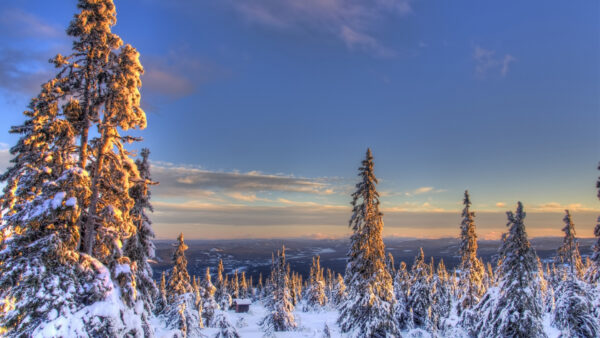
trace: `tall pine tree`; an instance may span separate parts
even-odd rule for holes
[[[463,219],[461,224],[460,243],[459,253],[461,257],[459,268],[460,272],[460,276],[457,289],[458,293],[458,301],[457,308],[459,315],[465,309],[470,308],[478,303],[479,299],[484,291],[483,279],[484,275],[484,269],[483,265],[477,256],[477,251],[478,245],[474,219],[475,213],[470,210],[471,203],[468,191],[465,191],[463,200],[464,208],[462,212]]]
[[[523,205],[519,202],[515,213],[507,211],[509,231],[503,235],[503,242],[500,251],[500,262],[496,273],[498,280],[498,286],[490,288],[477,306],[473,308],[471,322],[475,324],[471,329],[473,334],[482,337],[546,337],[542,324],[542,298],[540,290],[540,285],[537,256],[527,237],[524,221],[526,214],[523,210]]]
[[[135,201],[129,194],[132,188],[140,179],[138,169],[123,144],[137,139],[120,134],[132,128],[143,129],[146,125],[145,115],[140,106],[140,77],[143,72],[137,51],[110,31],[116,20],[116,10],[112,0],[78,0],[78,11],[68,27],[67,34],[73,38],[73,52],[67,56],[57,55],[52,61],[58,70],[57,76],[43,85],[40,95],[32,100],[25,124],[13,128],[12,132],[21,136],[16,146],[11,149],[14,159],[10,168],[0,178],[7,185],[0,200],[3,210],[2,241],[0,289],[3,308],[14,308],[0,313],[0,326],[5,327],[8,335],[33,335],[54,330],[56,335],[132,335],[149,333],[147,318],[139,320],[126,320],[145,316],[137,311],[148,307],[136,307],[137,300],[135,262],[124,254],[122,244],[134,235],[136,227],[132,211]],[[112,304],[100,313],[94,305],[97,301]],[[96,127],[98,136],[90,140],[88,136],[91,127]],[[73,324],[65,327],[59,319],[66,317]],[[84,317],[73,315],[77,312],[90,312]],[[29,297],[36,294],[44,297]]]
[[[369,337],[381,337],[398,334],[398,329],[392,313],[395,300],[392,279],[386,266],[385,248],[382,238],[383,223],[382,214],[379,210],[379,195],[376,189],[377,179],[374,173],[373,157],[369,148],[359,170],[360,181],[356,186],[357,190],[352,194],[353,214],[348,224],[353,231],[350,246],[345,276],[345,282],[347,289],[347,297],[340,307],[340,314],[338,320],[342,331],[352,336]]]

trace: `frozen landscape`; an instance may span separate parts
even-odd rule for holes
[[[469,34],[476,81],[493,80],[497,83],[482,94],[483,83],[468,81],[474,96],[460,99],[459,75],[446,84],[446,71],[433,68],[451,61],[426,61],[427,69],[416,73],[410,65],[393,80],[387,77],[396,67],[405,66],[428,51],[428,43],[404,36],[395,43],[418,46],[401,54],[378,41],[374,32],[392,21],[422,19],[417,13],[432,5],[409,0],[337,1],[248,0],[216,2],[120,1],[127,19],[117,25],[117,8],[114,0],[77,0],[64,3],[32,0],[9,7],[0,2],[0,39],[24,50],[0,49],[0,98],[9,98],[4,91],[26,90],[30,101],[22,114],[10,115],[9,144],[0,141],[0,337],[102,337],[213,338],[304,337],[385,338],[600,337],[600,220],[588,222],[599,213],[600,179],[596,170],[577,170],[590,163],[579,137],[592,123],[583,119],[570,134],[573,106],[562,107],[555,96],[592,76],[589,70],[553,94],[532,100],[545,119],[531,120],[502,111],[445,120],[447,105],[460,100],[460,112],[485,100],[490,110],[519,101],[518,112],[532,109],[523,96],[537,94],[533,89],[553,84],[544,77],[533,85],[511,84],[518,93],[509,99],[497,91],[517,62],[527,65],[528,60],[480,47]],[[546,63],[568,50],[583,58],[600,56],[598,42],[577,41],[587,30],[568,35],[565,44],[578,42],[592,52],[554,46],[542,55]],[[211,43],[210,52],[236,66],[226,70],[199,57],[184,57],[198,36]],[[64,34],[24,9],[46,11],[62,18],[62,5],[76,3]],[[596,82],[574,93],[594,102],[588,106],[574,96],[560,97],[598,115],[599,76]],[[219,170],[159,160],[163,158],[190,158],[200,153]],[[340,47],[353,57],[336,57],[328,67],[312,67]],[[142,102],[142,80],[164,96]],[[341,68],[343,73],[366,69],[369,80],[332,76]],[[46,52],[53,54],[47,74],[39,63],[21,62],[30,58],[47,60]],[[148,41],[139,50],[116,34]],[[412,112],[413,101],[443,104]],[[392,215],[394,232],[386,238],[383,219]],[[147,126],[159,138],[147,141],[140,136]],[[293,39],[314,44],[314,51],[296,47]],[[280,173],[302,167],[311,177]],[[276,34],[249,29],[253,24],[280,31]],[[454,9],[454,5],[435,7],[435,15]],[[560,161],[538,162],[558,151]],[[187,21],[173,20],[173,13],[191,15]],[[199,92],[196,87],[208,81],[219,82]],[[454,42],[442,41],[435,48],[454,48]],[[494,135],[494,147],[477,146]],[[578,24],[598,25],[600,20],[577,20]],[[369,63],[356,63],[363,53],[369,53]],[[314,101],[325,105],[311,117]],[[251,82],[234,82],[254,71]],[[218,135],[225,146],[212,152]],[[413,183],[426,179],[436,182],[436,186]],[[398,79],[410,79],[403,86],[392,87]],[[230,17],[243,16],[246,21],[231,23]],[[453,138],[437,137],[452,128]],[[373,132],[378,123],[392,129]],[[560,146],[548,143],[560,134]],[[571,13],[554,9],[561,19]],[[542,130],[549,125],[559,128],[552,133]],[[154,130],[148,118],[161,121]],[[377,160],[371,147],[383,150]],[[254,169],[271,167],[272,175]],[[511,20],[523,11],[508,11]],[[337,129],[352,136],[342,140]],[[398,99],[407,105],[398,113]],[[155,55],[167,51],[168,61]],[[464,23],[452,17],[452,27]],[[570,114],[555,114],[557,106]],[[325,43],[333,36],[339,45]],[[437,78],[418,82],[433,73]],[[544,199],[553,194],[559,202]],[[552,118],[569,116],[568,122]]]

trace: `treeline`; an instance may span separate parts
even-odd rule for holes
[[[599,241],[594,247],[594,254],[583,262],[575,235],[575,228],[569,211],[565,211],[563,231],[565,236],[554,261],[543,264],[529,243],[525,228],[526,213],[520,201],[515,212],[507,212],[508,231],[503,235],[496,264],[484,264],[477,254],[477,240],[475,218],[468,190],[464,193],[459,251],[460,265],[449,273],[443,261],[426,260],[422,248],[409,269],[404,261],[396,265],[391,254],[385,256],[381,232],[383,226],[382,215],[378,210],[379,200],[375,187],[377,180],[373,173],[373,159],[370,150],[360,170],[361,180],[353,197],[354,210],[350,224],[354,231],[348,256],[348,264],[344,277],[320,266],[320,256],[313,257],[309,278],[305,281],[285,263],[285,247],[274,256],[270,275],[264,282],[261,274],[257,284],[247,280],[244,273],[223,277],[223,266],[221,261],[216,274],[216,293],[202,291],[203,285],[211,285],[209,268],[204,282],[194,282],[194,294],[209,297],[195,303],[217,303],[224,309],[229,309],[233,298],[249,298],[256,302],[263,302],[268,310],[262,324],[266,332],[295,330],[297,326],[293,311],[324,311],[339,310],[338,325],[348,336],[365,337],[426,336],[465,337],[545,337],[550,329],[570,337],[597,337],[600,333],[598,318],[600,301],[599,276],[600,250],[600,224],[594,229]],[[326,336],[330,329],[327,325],[323,330]],[[215,311],[198,308],[198,311]],[[227,326],[231,333],[235,330]]]

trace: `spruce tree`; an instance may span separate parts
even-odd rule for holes
[[[459,315],[463,309],[467,309],[478,303],[479,299],[485,290],[483,285],[484,271],[483,265],[477,257],[477,236],[475,230],[475,223],[474,221],[475,213],[470,210],[471,202],[467,189],[464,194],[462,217],[460,240],[461,239],[459,251],[461,257],[461,261],[459,266],[460,274],[459,283],[457,287],[458,295],[458,301],[457,308]]]
[[[433,277],[432,286],[433,284],[432,307],[432,320],[435,328],[439,330],[444,329],[444,321],[450,316],[452,301],[450,286],[449,276],[443,260],[440,260],[437,268],[437,272]]]
[[[383,223],[382,214],[379,210],[379,195],[376,189],[377,179],[374,174],[373,157],[369,148],[366,154],[366,158],[359,169],[360,182],[356,185],[357,189],[352,195],[353,214],[349,222],[349,227],[353,230],[348,257],[345,278],[348,296],[345,302],[341,304],[338,322],[342,331],[352,336],[375,337],[398,334],[398,329],[392,314],[392,310],[395,302],[392,279],[386,267],[385,256],[385,248],[382,238]]]
[[[500,251],[500,263],[497,269],[498,286],[489,289],[471,313],[472,333],[480,337],[546,337],[542,324],[542,300],[540,292],[540,285],[537,256],[528,239],[525,229],[524,221],[526,214],[523,210],[522,203],[518,202],[516,213],[507,212],[509,231],[503,235],[503,241]]]
[[[323,269],[320,265],[320,255],[312,258],[312,265],[310,271],[310,275],[309,286],[306,292],[306,301],[304,311],[321,310],[328,300],[325,294],[325,282],[323,276]]]
[[[590,267],[586,271],[585,278],[588,283],[597,284],[600,280],[600,215],[597,220],[597,223],[594,229],[594,234],[596,238],[596,242],[592,248],[593,252],[591,256],[591,263]],[[596,187],[598,190],[597,196],[600,200],[600,177],[599,177],[596,184]],[[600,163],[597,169],[600,170]]]
[[[192,286],[187,268],[187,260],[185,256],[185,251],[189,248],[184,242],[184,237],[182,233],[178,237],[172,260],[174,265],[168,280],[167,289],[167,296],[168,304],[163,312],[163,316],[169,328],[180,330],[184,336],[194,337],[200,334],[200,329],[204,327],[201,315],[201,309],[198,308],[197,297]]]
[[[338,273],[337,276],[334,287],[333,296],[333,300],[335,305],[337,306],[345,301],[346,297],[347,297],[346,286],[342,275]]]
[[[415,259],[411,269],[411,283],[409,291],[408,302],[407,307],[412,310],[413,322],[414,327],[426,329],[431,321],[431,308],[433,304],[432,279],[431,267],[425,263],[423,250],[421,248]]]
[[[584,268],[579,251],[579,244],[575,237],[575,228],[570,214],[568,210],[565,210],[565,216],[562,221],[566,224],[562,230],[565,234],[563,238],[563,242],[558,251],[558,257],[561,263],[565,265],[568,269],[570,274],[575,274],[578,278],[582,277]]]
[[[554,325],[562,331],[562,335],[572,337],[596,337],[600,335],[600,328],[598,320],[594,314],[594,307],[590,295],[593,295],[592,290],[584,283],[580,280],[583,270],[583,266],[579,252],[578,245],[575,238],[575,230],[569,211],[565,210],[566,214],[564,218],[565,226],[562,230],[565,234],[562,245],[558,250],[558,256],[562,264],[564,264],[563,273],[566,277],[558,283],[554,296],[556,300],[553,313]]]
[[[271,273],[271,293],[266,296],[269,300],[266,304],[268,312],[261,322],[261,325],[267,333],[275,331],[290,331],[295,329],[297,325],[293,313],[293,308],[289,286],[289,276],[286,265],[285,258],[285,247],[282,247],[282,250],[277,252],[277,259],[273,261],[273,265]]]
[[[135,203],[129,193],[132,186],[139,181],[139,172],[122,143],[137,140],[120,133],[133,128],[143,129],[146,124],[145,114],[140,107],[140,77],[143,71],[137,51],[110,31],[116,20],[116,10],[112,0],[78,0],[78,10],[66,32],[73,38],[73,52],[68,56],[58,55],[51,60],[59,71],[55,77],[43,85],[40,94],[32,100],[23,125],[12,128],[11,132],[21,136],[11,151],[14,157],[10,167],[0,178],[6,185],[0,201],[3,214],[2,235],[0,290],[4,308],[14,308],[0,313],[0,325],[8,336],[35,335],[51,332],[66,336],[97,335],[117,336],[149,333],[147,316],[137,310],[147,311],[147,306],[137,307],[136,264],[123,253],[121,245],[136,232],[131,210]],[[110,310],[99,313],[93,305],[97,302],[108,302]],[[99,136],[89,141],[88,132],[90,127],[97,127]],[[90,312],[85,318],[73,315],[77,312]],[[62,324],[61,317],[72,323],[68,327]],[[130,315],[141,320],[125,320]],[[94,244],[95,235],[102,239]]]
[[[202,313],[206,326],[213,327],[217,325],[215,321],[215,314],[220,308],[218,304],[215,299],[216,287],[212,284],[211,279],[210,269],[211,268],[207,267],[204,279],[202,283],[202,289],[204,290],[203,301],[204,299],[203,308],[203,313]]]
[[[394,306],[394,315],[400,329],[403,330],[413,326],[413,318],[409,314],[410,310],[408,304],[408,300],[411,284],[409,275],[405,263],[401,261],[394,278],[394,293],[396,298],[396,302]]]
[[[156,184],[151,180],[150,171],[150,165],[148,158],[150,153],[149,149],[145,148],[141,152],[141,159],[137,159],[135,163],[140,176],[140,181],[133,185],[129,192],[134,201],[134,205],[131,211],[134,223],[136,224],[135,233],[127,241],[124,252],[126,256],[130,258],[132,262],[132,268],[135,273],[137,299],[143,302],[145,311],[142,315],[148,317],[143,321],[149,324],[149,316],[152,312],[154,307],[153,300],[158,296],[158,290],[152,277],[153,273],[148,260],[154,258],[155,250],[153,241],[154,233],[151,226],[152,222],[148,216],[147,211],[153,212],[153,208],[150,202],[150,195],[149,185]],[[150,327],[145,327],[145,336],[149,335]]]

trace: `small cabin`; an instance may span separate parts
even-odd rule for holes
[[[232,305],[235,309],[236,313],[244,313],[249,311],[250,303],[251,305],[251,300],[249,299],[237,299],[237,298],[233,300]]]

